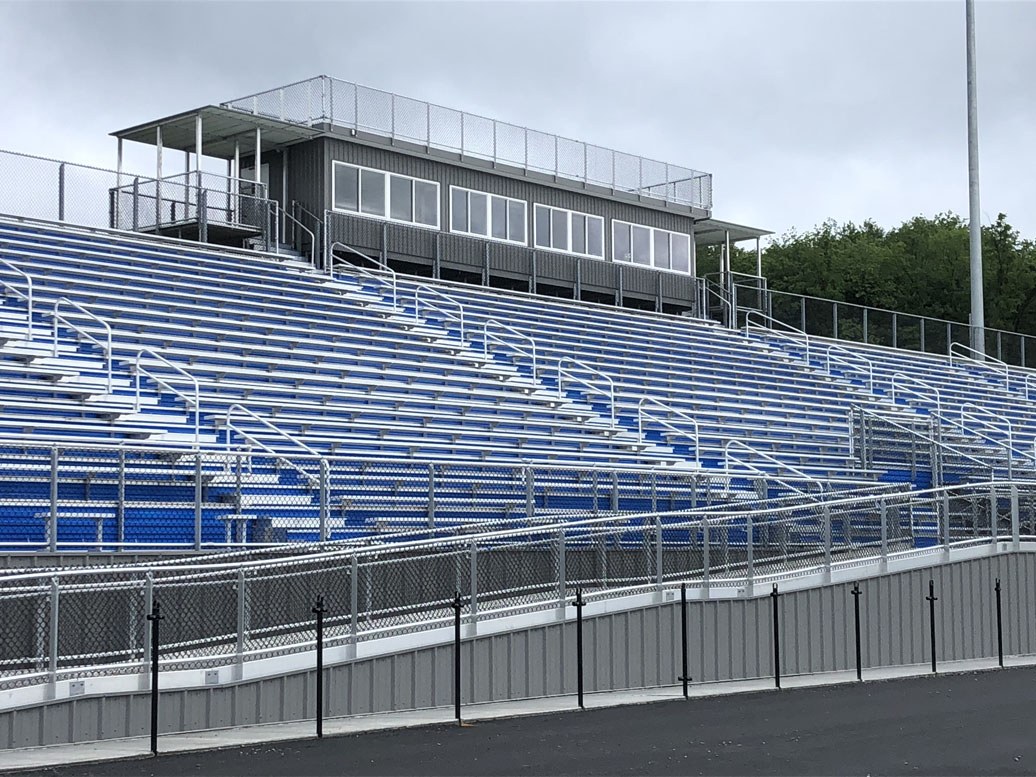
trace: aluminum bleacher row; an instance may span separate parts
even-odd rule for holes
[[[316,494],[322,456],[357,464],[332,468],[321,485],[329,494],[331,539],[426,520],[429,467],[436,467],[436,516],[439,521],[530,517],[531,509],[554,516],[607,509],[658,509],[659,485],[666,510],[699,505],[703,488],[716,498],[758,490],[762,478],[777,496],[791,482],[842,487],[909,479],[913,473],[891,461],[863,469],[851,448],[849,418],[853,407],[907,417],[958,413],[962,436],[981,449],[1001,447],[989,420],[979,436],[968,432],[976,417],[1002,413],[1014,421],[1013,447],[1034,440],[1023,393],[1006,386],[994,392],[987,368],[957,366],[911,354],[866,351],[870,377],[825,358],[820,344],[807,356],[785,337],[729,331],[710,322],[383,274],[340,263],[332,277],[295,258],[32,222],[0,220],[0,272],[6,292],[0,314],[0,481],[3,485],[0,544],[40,543],[54,508],[62,540],[111,542],[117,509],[127,542],[183,543],[197,520],[206,544],[233,537],[262,541],[314,538],[320,510]],[[243,465],[226,453],[243,445],[271,454]],[[552,467],[550,478],[531,484],[519,473],[531,465]],[[600,477],[614,480],[614,495],[602,506],[596,484]],[[891,392],[892,375],[923,375]],[[632,486],[651,477],[651,499]],[[146,446],[152,453],[128,452],[127,446]],[[916,382],[940,386],[938,397]],[[50,475],[59,454],[61,478]],[[629,485],[626,503],[613,496]]]

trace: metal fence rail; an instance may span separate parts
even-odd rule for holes
[[[712,174],[613,150],[401,96],[326,76],[306,80],[223,103],[223,107],[302,125],[329,124],[434,148],[501,164],[707,210],[712,208]]]
[[[963,541],[989,543],[1004,535],[1017,539],[1022,529],[1032,530],[1036,486],[996,482],[909,493],[884,493],[750,510],[679,511],[530,526],[492,532],[332,550],[291,558],[170,563],[145,567],[48,571],[4,575],[0,584],[0,689],[87,676],[140,672],[150,649],[144,621],[154,602],[160,601],[163,615],[162,669],[197,668],[231,665],[313,648],[309,605],[320,594],[326,602],[325,637],[327,646],[352,644],[382,636],[425,630],[450,623],[454,595],[461,592],[467,622],[561,606],[577,587],[590,599],[623,595],[680,580],[699,586],[748,584],[773,577],[809,573],[901,551],[913,552]]]
[[[967,323],[844,302],[769,289],[763,292],[765,312],[775,320],[803,331],[811,336],[837,339],[941,355],[952,355],[952,350],[970,342],[970,329]],[[1036,337],[987,327],[984,331],[986,353],[1003,363],[1023,367],[1031,366],[1036,355]],[[759,290],[753,286],[735,284],[733,288],[734,307],[742,314],[736,321],[742,321],[745,310],[759,309]]]
[[[608,515],[709,508],[714,506],[776,504],[799,491],[794,478],[770,476],[759,471],[674,470],[646,467],[580,467],[536,462],[508,463],[357,459],[251,447],[247,440],[241,445],[204,449],[92,444],[66,445],[21,442],[0,447],[0,548],[4,551],[192,551],[247,548],[413,534],[471,532],[487,526],[510,526]],[[846,481],[834,487],[860,489],[866,481]]]

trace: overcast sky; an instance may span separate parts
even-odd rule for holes
[[[178,2],[0,2],[0,148],[114,167],[116,142],[107,133],[154,118],[264,90],[321,73],[714,173],[714,216],[774,230],[806,229],[828,218],[894,224],[918,214],[967,213],[964,2],[848,2],[522,3]],[[1036,2],[979,1],[977,9],[982,206],[986,221],[1004,211],[1025,237],[1036,238]],[[150,171],[154,152],[139,146],[127,155],[127,167]]]

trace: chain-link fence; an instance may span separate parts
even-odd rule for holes
[[[160,179],[0,150],[0,180],[5,181],[0,196],[0,213],[88,227],[180,235],[205,241],[210,227],[221,227],[261,237],[270,250],[275,249],[279,234],[277,204],[268,198],[265,184],[199,171],[176,174]]]
[[[590,598],[614,597],[680,580],[697,585],[743,586],[748,582],[827,569],[953,543],[986,543],[1005,537],[1017,539],[1033,526],[1036,485],[989,483],[918,492],[887,491],[817,503],[795,496],[760,501],[747,510],[729,506],[609,517],[574,522],[550,521],[540,525],[347,548],[324,546],[302,555],[276,558],[237,556],[115,567],[4,574],[0,580],[0,689],[83,676],[140,672],[150,655],[145,615],[160,601],[164,620],[160,659],[163,669],[196,669],[235,664],[313,648],[311,606],[319,594],[328,608],[327,644],[333,646],[446,625],[452,618],[451,602],[459,592],[468,622],[563,605],[578,587]]]
[[[337,79],[322,76],[224,103],[224,107],[307,126],[325,123],[431,147],[585,183],[710,210],[712,206],[711,174],[612,150],[405,97]]]

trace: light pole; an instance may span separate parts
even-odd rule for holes
[[[983,279],[981,232],[981,215],[979,193],[978,130],[974,10],[974,0],[965,0],[966,20],[967,116],[969,191],[969,237],[971,314],[970,319],[971,348],[981,354],[985,354]]]

